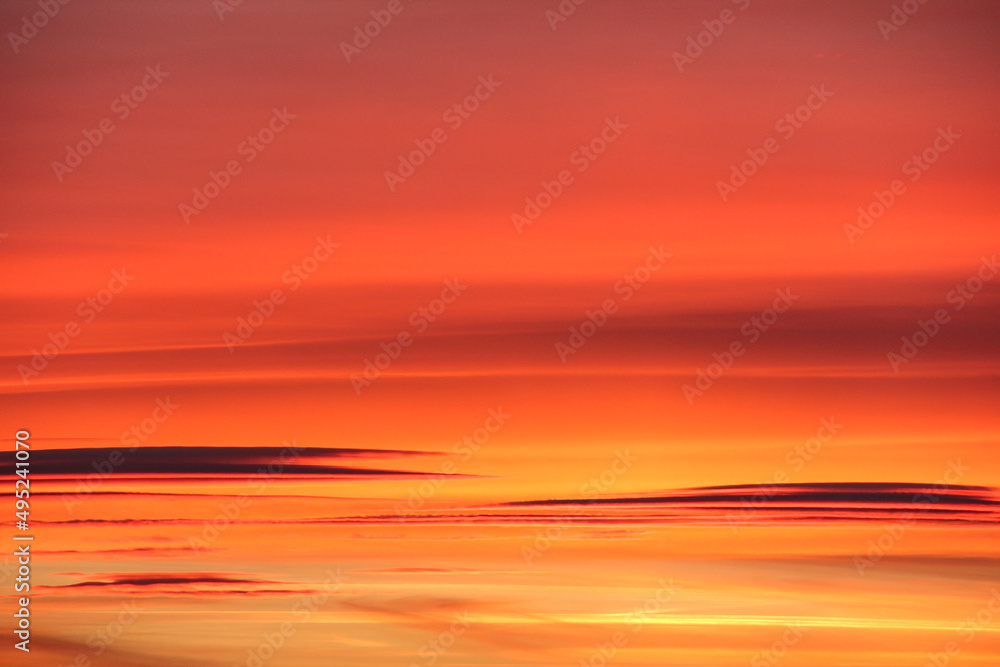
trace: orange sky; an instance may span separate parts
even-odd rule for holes
[[[266,662],[275,665],[451,665],[587,664],[599,644],[625,634],[609,665],[755,665],[794,622],[808,628],[773,665],[921,665],[955,639],[962,650],[954,665],[993,665],[1000,650],[996,621],[980,623],[967,644],[959,626],[987,606],[1000,582],[996,567],[998,307],[998,7],[983,1],[928,2],[885,40],[877,25],[893,14],[892,2],[585,2],[552,29],[556,1],[244,2],[220,17],[212,2],[135,3],[105,0],[65,6],[4,57],[0,253],[0,388],[7,441],[22,427],[33,435],[33,656],[5,647],[3,662],[69,665],[79,656],[103,665],[247,665],[248,655],[339,567],[347,577]],[[938,483],[967,487],[953,505],[918,515],[878,563],[860,573],[855,559],[912,509],[914,490]],[[400,11],[348,63],[340,44],[389,6]],[[100,656],[89,640],[132,601],[144,610]],[[679,72],[674,57],[726,10],[734,18]],[[17,34],[37,3],[6,2],[0,24]],[[250,498],[220,535],[195,548],[210,523],[240,498]],[[435,150],[391,189],[386,178],[412,152],[430,144]],[[678,503],[677,490],[734,485],[723,499]],[[464,613],[474,620],[443,653],[426,648]],[[660,605],[637,633],[627,614],[650,598]],[[743,183],[731,173],[754,155],[767,157]],[[787,508],[771,484],[805,485]],[[292,446],[280,473],[251,478]],[[524,555],[548,529],[552,547],[536,558]],[[99,143],[73,167],[66,146]],[[507,504],[616,498],[613,504]],[[116,450],[124,462],[89,482]],[[677,586],[668,603],[655,595],[671,577]],[[213,175],[225,188],[198,204]],[[3,569],[4,597],[13,603],[10,569]],[[874,216],[859,233],[859,206]]]

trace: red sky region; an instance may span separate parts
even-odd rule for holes
[[[587,2],[556,22],[557,1],[409,2],[349,62],[340,46],[387,4],[246,1],[220,16],[210,1],[100,2],[64,4],[37,33],[3,54],[0,207],[0,381],[6,434],[27,427],[38,464],[33,571],[36,656],[69,665],[80,656],[106,665],[251,664],[266,635],[292,623],[273,665],[479,664],[594,664],[596,647],[622,633],[617,665],[744,665],[785,640],[782,665],[923,664],[956,642],[955,664],[993,666],[998,650],[994,597],[997,351],[998,7],[987,1],[926,2],[897,30],[886,32],[892,2]],[[747,510],[739,491],[724,505],[606,503],[577,514],[547,501],[580,499],[583,487],[609,498],[663,496],[686,488],[777,484],[954,484],[981,501],[898,529],[909,504],[879,505],[873,496],[758,509],[734,527],[726,513]],[[248,477],[287,444],[313,451],[279,478]],[[678,71],[676,56],[726,11],[734,18]],[[39,10],[35,1],[0,6],[4,35]],[[432,646],[458,617],[473,621],[443,654]],[[635,633],[628,615],[650,599],[660,605]],[[144,611],[121,629],[112,625],[132,600]],[[112,629],[123,633],[98,656],[92,639]],[[769,313],[779,293],[794,295],[786,311]],[[333,590],[327,572],[340,568],[346,580]],[[430,155],[402,172],[416,150]],[[809,629],[785,641],[792,623]],[[671,578],[678,590],[655,596]]]

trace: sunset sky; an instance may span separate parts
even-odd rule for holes
[[[0,260],[0,379],[8,508],[14,506],[15,433],[30,431],[31,521],[31,552],[31,653],[14,649],[16,545],[0,563],[6,644],[0,664],[76,667],[458,665],[992,667],[1000,662],[1000,417],[1000,225],[1000,5],[985,0],[827,1],[481,0],[69,2],[3,2]]]

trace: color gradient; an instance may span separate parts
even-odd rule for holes
[[[2,664],[74,667],[451,665],[992,667],[1000,662],[1000,451],[998,447],[1000,175],[1000,4],[983,0],[881,2],[761,0],[510,0],[26,2],[0,4],[4,31],[0,277],[5,506],[14,514],[18,431],[30,432],[30,530],[8,532],[31,536],[30,653],[17,649],[18,560],[13,545],[0,567],[4,605]]]

